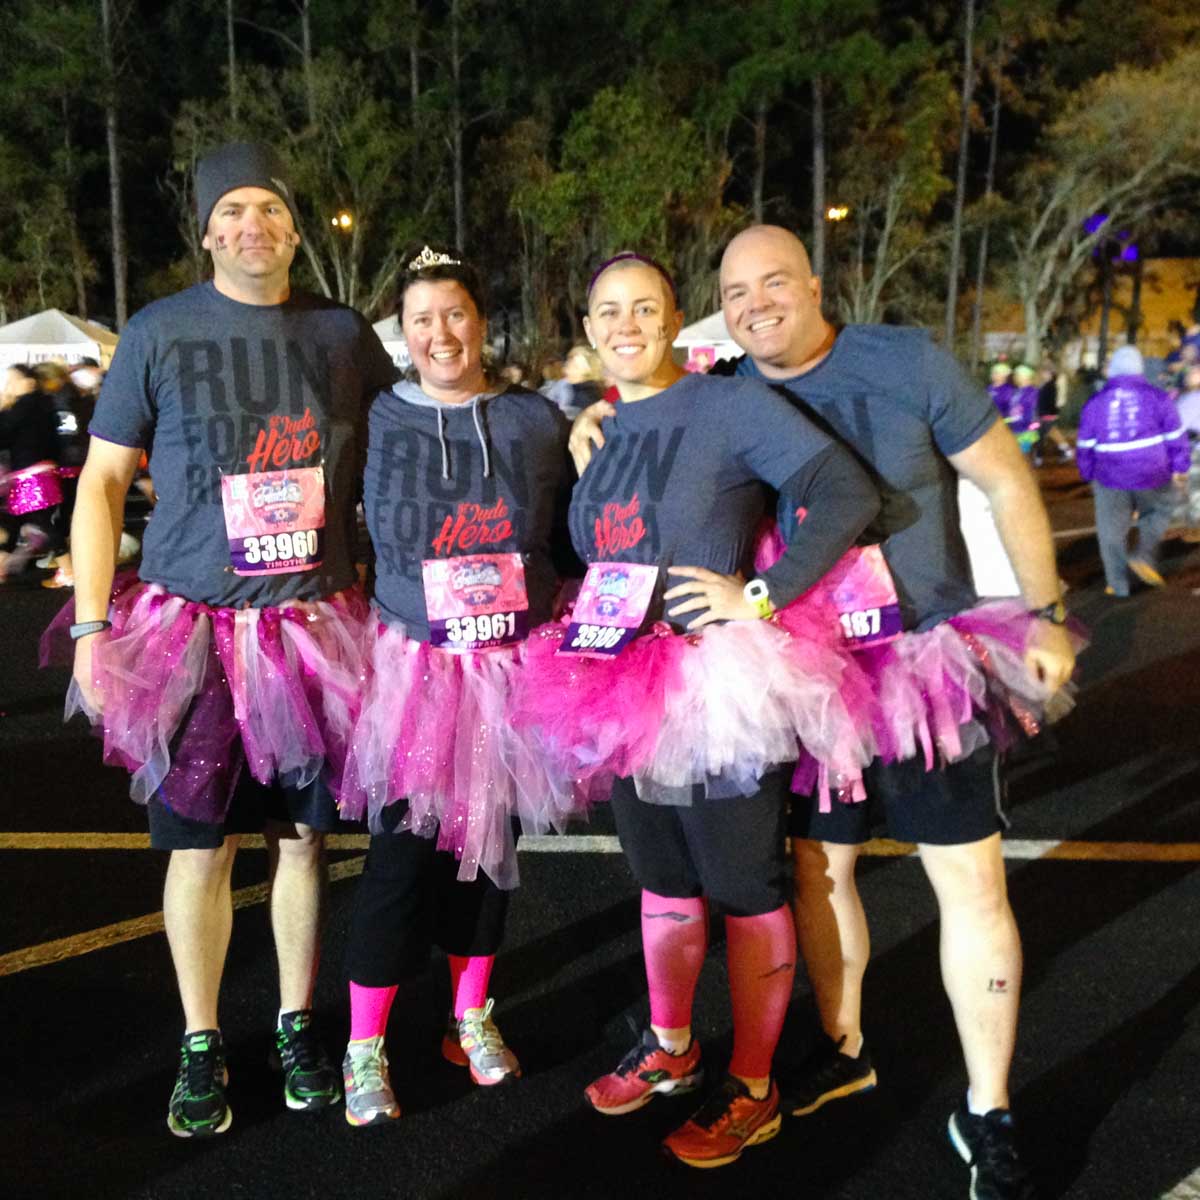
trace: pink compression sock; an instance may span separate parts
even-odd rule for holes
[[[751,1079],[768,1077],[792,992],[797,948],[795,929],[791,909],[785,905],[769,913],[752,917],[726,917],[727,956],[734,1024],[734,1046],[729,1068],[731,1074]]]
[[[487,999],[491,972],[495,961],[494,956],[473,956],[469,957],[447,954],[455,1019],[460,1020],[468,1009],[484,1007]]]
[[[707,950],[708,921],[707,906],[703,898],[667,898],[643,889],[642,896],[641,921],[644,957],[649,990],[651,1023],[661,1028],[678,1029],[690,1025],[694,992]]]
[[[397,991],[397,986],[381,987],[370,987],[357,984],[351,981],[349,985],[351,1018],[350,1040],[357,1041],[384,1035],[391,1007]]]

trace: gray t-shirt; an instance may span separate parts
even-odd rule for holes
[[[549,620],[562,562],[560,543],[566,542],[565,516],[574,474],[567,451],[569,427],[564,417],[546,397],[515,387],[462,404],[443,404],[425,395],[415,383],[402,383],[378,393],[370,408],[368,450],[364,477],[364,508],[375,554],[375,605],[388,625],[403,624],[409,638],[430,640],[422,570],[423,560],[519,552],[523,561],[530,629]]]
[[[270,606],[287,600],[323,598],[354,583],[354,509],[359,490],[359,459],[367,405],[375,392],[395,379],[395,369],[369,324],[354,310],[322,297],[296,292],[283,305],[253,306],[227,298],[208,281],[147,306],[133,317],[123,333],[88,430],[93,436],[122,445],[147,449],[158,502],[144,538],[141,578],[195,601],[217,606]],[[323,467],[325,497],[321,563],[316,568],[257,575],[234,574],[222,500],[222,476]]]
[[[875,528],[897,587],[905,628],[925,630],[977,601],[959,521],[956,472],[946,458],[968,448],[1001,418],[982,387],[973,382],[953,357],[936,346],[925,331],[913,328],[851,324],[840,332],[829,355],[813,369],[792,379],[766,381],[855,453],[877,485],[883,506]],[[764,378],[747,355],[737,362],[737,374]]]
[[[866,476],[846,451],[773,391],[752,380],[689,374],[662,392],[636,402],[618,404],[615,416],[603,422],[605,445],[597,451],[573,493],[569,515],[572,542],[584,561],[653,564],[660,568],[657,590],[648,616],[657,620],[662,613],[662,591],[684,580],[667,578],[671,565],[701,567],[726,575],[741,571],[751,577],[755,533],[767,506],[767,487],[778,492],[793,512],[802,506],[814,516],[792,531],[784,557],[762,575],[777,606],[788,604],[821,576],[855,539],[877,511],[878,499]]]

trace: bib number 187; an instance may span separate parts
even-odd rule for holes
[[[849,639],[855,639],[879,635],[881,628],[881,611],[879,607],[852,611],[839,614],[844,634]]]

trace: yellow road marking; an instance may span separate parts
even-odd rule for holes
[[[1200,842],[1171,843],[1005,839],[1002,844],[1004,858],[1015,861],[1050,860],[1120,862],[1200,862]],[[145,850],[150,848],[149,835],[142,833],[0,833],[0,850],[46,851],[51,850]],[[619,839],[611,835],[551,835],[522,837],[518,847],[525,852],[620,853]],[[905,857],[916,853],[916,845],[885,839],[875,839],[864,845],[863,854],[874,857]],[[331,851],[366,850],[369,839],[366,834],[337,834],[327,836],[326,845]],[[264,849],[264,838],[256,834],[243,836],[242,846],[247,849]]]
[[[162,932],[164,928],[163,915],[160,911],[19,950],[0,956],[0,978]],[[269,891],[266,882],[233,891],[234,908],[243,908],[264,902]],[[332,882],[361,874],[364,859],[357,858],[330,864],[329,875]]]

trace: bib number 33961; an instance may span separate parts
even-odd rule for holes
[[[442,649],[461,652],[490,649],[513,644],[524,639],[529,631],[528,602],[523,563],[520,553],[484,554],[422,561],[422,573],[431,645]]]

